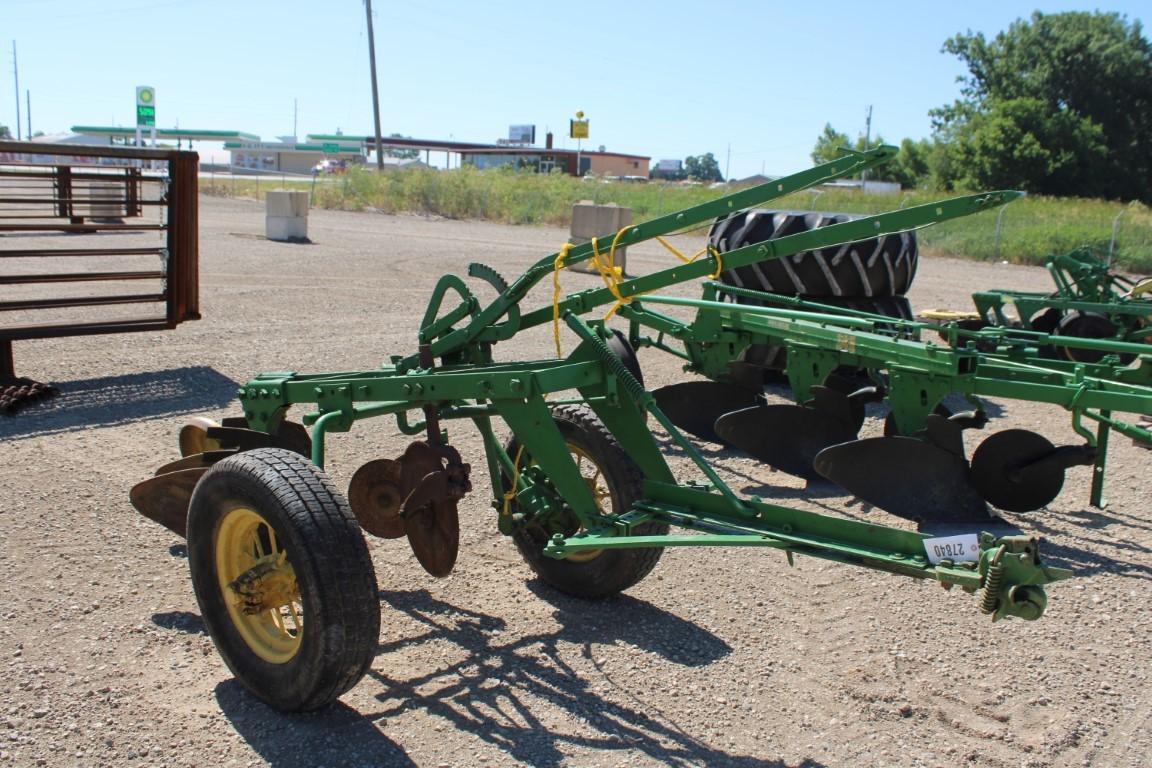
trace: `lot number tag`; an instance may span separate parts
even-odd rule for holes
[[[943,560],[951,560],[955,562],[978,562],[980,552],[977,533],[952,536],[931,538],[924,540],[924,545],[928,559],[933,565],[938,564]]]

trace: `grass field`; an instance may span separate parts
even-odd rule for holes
[[[325,177],[319,181],[289,181],[278,178],[213,180],[202,178],[202,190],[209,194],[262,198],[268,189],[286,186],[311,190],[313,206],[332,209],[425,213],[457,219],[482,219],[514,224],[568,226],[574,202],[615,203],[632,209],[634,224],[721,196],[730,189],[662,183],[608,183],[559,175],[476,170],[467,166],[450,172],[417,170],[383,173],[355,170],[341,177]],[[1152,209],[1144,205],[1075,198],[1027,197],[1003,209],[934,226],[919,233],[923,252],[980,260],[1038,264],[1047,256],[1088,244],[1102,255],[1108,254],[1116,226],[1112,257],[1121,270],[1144,274],[1152,272]],[[948,197],[948,193],[909,192],[893,195],[866,195],[850,190],[809,190],[770,203],[771,208],[858,213],[874,213]]]

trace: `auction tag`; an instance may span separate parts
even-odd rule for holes
[[[933,565],[938,564],[943,560],[950,560],[956,562],[978,562],[980,552],[977,533],[951,536],[925,539],[924,544],[928,559]]]

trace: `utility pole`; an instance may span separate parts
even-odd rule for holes
[[[864,150],[866,151],[869,149],[870,141],[870,130],[872,115],[872,105],[868,105],[866,111],[866,130]],[[861,176],[861,190],[862,192],[866,191],[867,170],[863,170]]]
[[[373,23],[372,19],[371,0],[365,0],[371,75],[374,120],[378,170],[383,170],[383,155],[378,90],[374,43]]]
[[[30,101],[30,90],[26,90],[26,109],[27,131],[27,135],[30,141],[33,135],[32,130],[31,112]]]
[[[727,148],[726,164],[725,165],[724,180],[726,183],[729,179],[729,172],[731,152],[731,145],[732,144],[728,143]]]
[[[293,131],[292,134],[294,142],[298,136],[297,129],[298,105],[298,99],[294,97]]]
[[[18,70],[16,41],[13,39],[12,44],[15,86],[14,94],[16,105],[16,120],[17,140],[21,140],[21,117],[19,95],[19,87]]]

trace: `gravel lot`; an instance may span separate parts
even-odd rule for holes
[[[484,472],[474,472],[475,490],[461,505],[462,549],[455,574],[437,581],[422,572],[404,541],[370,540],[379,582],[382,625],[378,658],[364,681],[327,712],[281,716],[245,693],[217,657],[196,610],[181,539],[134,513],[127,490],[177,454],[176,432],[190,415],[233,416],[235,387],[260,370],[320,371],[368,368],[414,350],[416,326],[438,275],[481,260],[510,277],[564,241],[564,231],[398,216],[312,211],[309,246],[265,242],[261,204],[203,198],[201,213],[202,320],[170,332],[15,343],[17,374],[59,385],[63,395],[0,421],[0,766],[503,766],[1137,766],[1150,764],[1152,712],[1148,662],[1152,655],[1152,537],[1146,485],[1149,453],[1113,440],[1106,510],[1088,507],[1089,469],[1075,467],[1051,508],[996,526],[1044,535],[1050,560],[1078,571],[1076,579],[1051,586],[1048,614],[1039,622],[988,622],[969,595],[866,570],[800,558],[791,569],[780,552],[671,549],[648,579],[617,598],[594,604],[558,596],[536,582],[510,542],[496,532]],[[1050,279],[1040,269],[925,259],[911,297],[915,306],[968,307],[970,290],[997,286],[1046,291]],[[838,515],[901,526],[909,524],[827,488],[812,488],[734,454],[712,450],[716,463],[740,490]],[[329,441],[329,471],[341,486],[364,460],[399,455],[408,440],[382,419]],[[1037,430],[1059,443],[1072,442],[1067,417],[1057,409],[1007,400],[1000,423]],[[542,328],[497,348],[503,359],[551,356],[551,332]],[[650,388],[682,377],[674,360],[649,351],[641,356]],[[629,251],[630,272],[641,273],[669,263],[661,248],[645,245]],[[480,440],[469,427],[452,433],[466,460],[482,466]],[[565,291],[595,284],[592,276],[565,273]],[[681,478],[694,476],[674,454]]]

